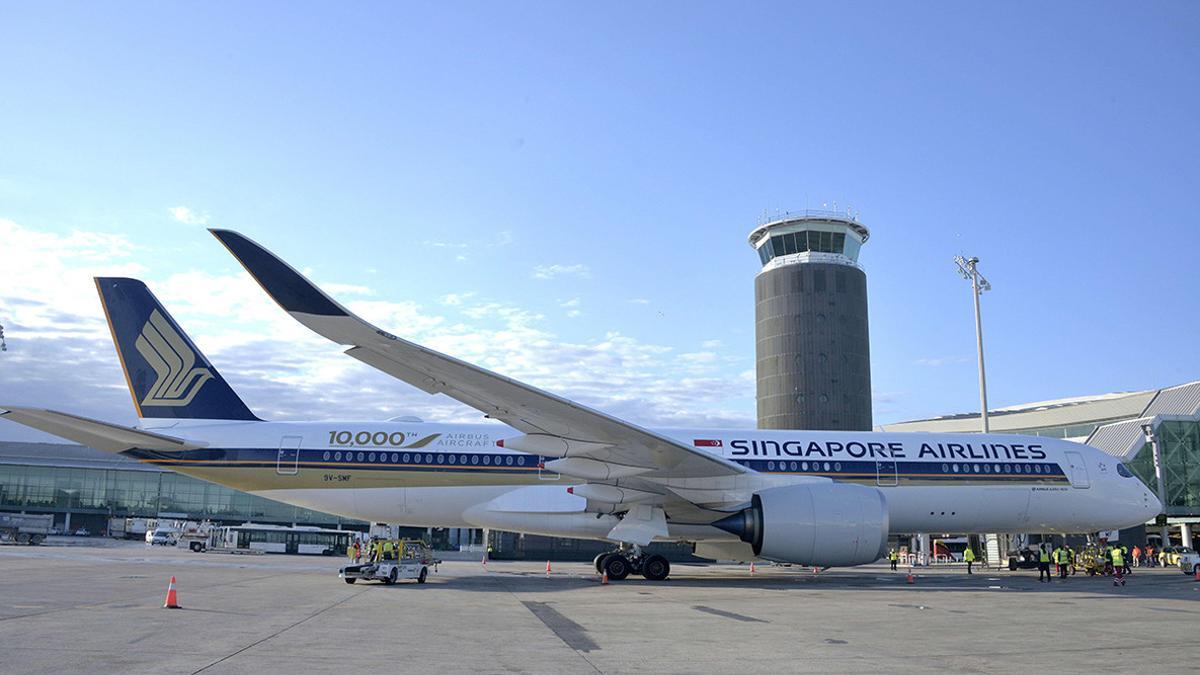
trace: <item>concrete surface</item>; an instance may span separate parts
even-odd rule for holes
[[[957,671],[1195,671],[1199,656],[1200,584],[1174,570],[1137,571],[1123,590],[1100,578],[1073,577],[1064,583],[1038,584],[1032,572],[966,575],[961,568],[919,572],[914,585],[878,566],[813,575],[808,569],[762,566],[753,577],[741,566],[676,567],[668,582],[631,579],[602,586],[584,563],[557,563],[548,579],[540,562],[447,563],[424,585],[345,584],[335,577],[341,559],[294,556],[229,556],[111,543],[94,546],[0,547],[0,670],[7,672],[370,672],[390,670],[421,672],[696,672],[946,670]],[[161,609],[169,576],[176,575],[181,610]]]

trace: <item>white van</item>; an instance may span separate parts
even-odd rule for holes
[[[176,541],[175,532],[161,528],[157,528],[147,531],[145,539],[147,545],[175,545]]]

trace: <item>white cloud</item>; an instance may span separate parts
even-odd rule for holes
[[[580,264],[567,265],[555,264],[550,265],[539,265],[534,267],[532,275],[534,279],[548,280],[563,276],[571,276],[579,278],[590,278],[590,270],[586,265]]]
[[[465,292],[467,293],[449,294],[445,295],[441,298],[442,304],[453,306],[459,306],[476,295],[474,292]]]
[[[578,317],[582,315],[582,310],[572,309],[567,312],[566,315],[569,318],[574,318]]]
[[[961,364],[969,361],[968,357],[958,356],[948,356],[944,357],[927,357],[917,359],[914,363],[917,365],[929,367],[939,367],[947,365]]]
[[[440,304],[454,308],[450,317],[415,303],[359,298],[346,303],[349,308],[389,332],[640,424],[656,426],[752,426],[754,378],[736,370],[715,349],[679,354],[669,345],[649,343],[615,332],[585,340],[566,340],[547,328],[542,314],[467,292],[442,296]],[[481,421],[482,414],[443,396],[431,397],[340,353],[344,349],[303,328],[278,308],[244,272],[224,274],[192,270],[146,279],[154,292],[250,407],[264,419],[385,418],[406,413],[438,421]],[[146,277],[147,271],[131,259],[135,248],[121,235],[83,232],[50,235],[0,219],[0,241],[6,242],[0,261],[0,321],[5,325],[9,351],[0,356],[6,402],[55,408],[124,424],[132,420],[132,408],[91,280],[94,273]],[[0,423],[0,438],[31,438],[19,425]],[[326,289],[349,295],[369,288],[325,283]],[[563,301],[568,311],[579,311],[573,298]]]
[[[187,225],[207,225],[209,221],[209,215],[206,213],[199,212],[185,206],[178,206],[168,208],[169,213],[178,221]]]
[[[627,301],[632,304],[646,305],[650,304],[650,300],[645,298],[632,298]]]
[[[710,339],[702,342],[701,345],[704,349],[714,349],[718,348],[722,346],[722,341],[718,339]]]
[[[565,301],[560,302],[560,307],[567,308],[575,308],[580,306],[581,302],[580,298],[576,297]]]
[[[426,240],[421,243],[425,246],[436,248],[457,248],[455,249],[467,248],[467,244],[463,243],[439,241],[435,240]]]

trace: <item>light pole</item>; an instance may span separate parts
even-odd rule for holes
[[[962,277],[972,282],[977,342],[982,431],[987,434],[989,430],[986,384],[980,304],[980,293],[991,290],[991,285],[978,271],[977,266],[979,261],[977,257],[966,258],[957,255],[954,260]]]
[[[1151,444],[1157,487],[1157,495],[1161,503],[1164,517],[1167,511],[1167,501],[1165,481],[1165,470],[1161,456],[1161,449],[1152,423],[1143,423],[1141,426],[1146,439]],[[1160,548],[1170,545],[1169,528],[1164,518],[1160,531],[1161,539]],[[1189,544],[1185,541],[1184,546]]]

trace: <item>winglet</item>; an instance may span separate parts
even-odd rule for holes
[[[213,234],[245,268],[271,298],[287,312],[329,316],[349,316],[351,313],[305,278],[300,272],[260,245],[236,231],[221,229],[209,229]]]

